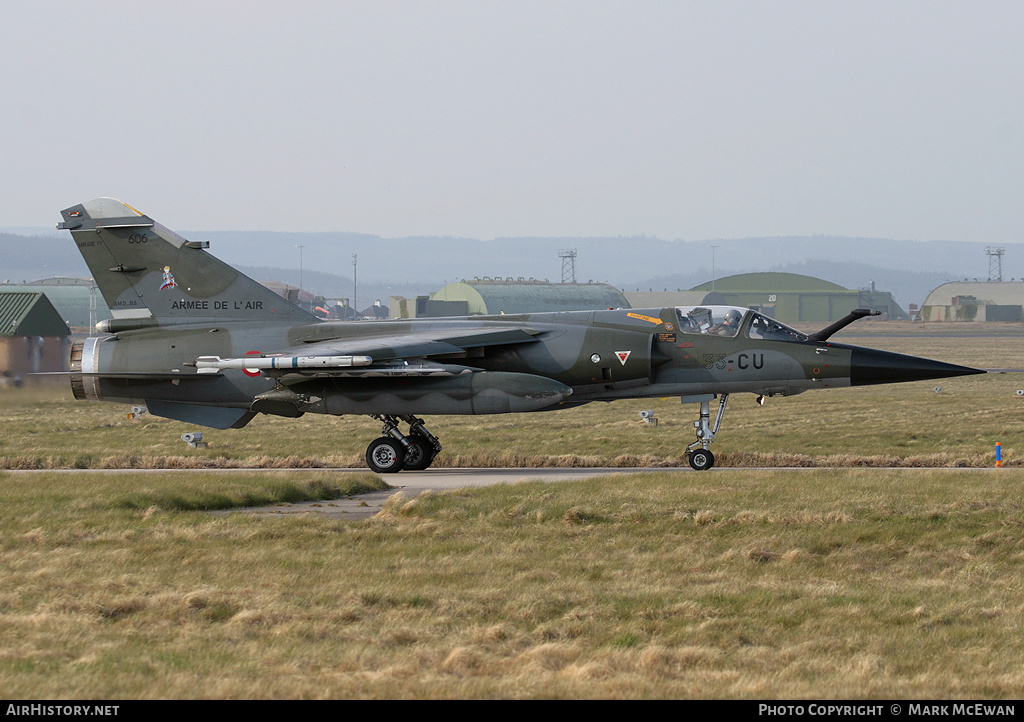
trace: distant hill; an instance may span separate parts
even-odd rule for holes
[[[428,293],[451,281],[485,276],[561,280],[562,261],[557,254],[559,249],[576,248],[576,280],[604,281],[625,289],[648,288],[690,288],[712,277],[712,244],[716,246],[714,276],[770,270],[794,272],[817,276],[850,288],[865,288],[873,281],[879,290],[891,291],[903,307],[922,303],[928,292],[947,280],[988,277],[988,258],[981,243],[825,237],[789,237],[702,241],[669,241],[646,237],[616,238],[501,238],[490,240],[451,238],[410,238],[388,239],[358,234],[207,233],[201,236],[212,241],[214,251],[229,262],[244,262],[254,256],[269,260],[268,265],[298,268],[298,245],[303,245],[303,266],[352,279],[352,253],[358,254],[359,284],[376,282],[394,289],[416,286]],[[1024,244],[1008,244],[1003,259],[1003,278],[1024,278]]]
[[[54,233],[43,235],[28,235],[0,232],[0,282],[18,283],[53,276],[68,276],[75,277],[88,276],[88,270],[80,254],[67,233],[62,234]]]
[[[387,239],[369,234],[340,233],[221,232],[183,232],[190,239],[211,241],[211,252],[255,278],[299,284],[301,254],[303,285],[312,292],[329,297],[352,297],[353,254],[358,254],[358,302],[361,307],[389,294],[409,296],[429,293],[452,281],[488,277],[561,280],[562,266],[559,249],[577,249],[576,280],[607,282],[624,289],[687,289],[712,278],[712,244],[716,278],[737,273],[777,270],[814,275],[852,289],[866,287],[873,281],[879,290],[891,291],[903,307],[922,302],[929,291],[947,280],[988,277],[988,258],[982,243],[849,238],[825,236],[671,241],[648,237],[564,238],[499,238],[488,240],[445,237],[415,237]],[[88,276],[87,269],[67,235],[55,232],[34,237],[0,232],[4,253],[0,260],[0,280],[18,281],[56,275]],[[1007,244],[1003,264],[1003,278],[1024,278],[1024,244]]]

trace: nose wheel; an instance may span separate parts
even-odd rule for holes
[[[429,467],[442,448],[438,440],[425,428],[423,420],[411,415],[396,416],[390,415],[372,415],[384,424],[381,437],[370,443],[365,454],[367,466],[376,473],[395,473],[402,470],[423,470]],[[409,434],[402,434],[398,427],[399,420],[409,423],[410,429]]]
[[[714,454],[709,450],[703,449],[699,449],[689,453],[689,463],[692,468],[697,471],[701,471],[709,469],[714,466]]]
[[[714,423],[710,423],[710,401],[701,401],[700,406],[700,417],[694,424],[697,440],[687,447],[687,453],[689,464],[694,470],[701,471],[713,468],[715,458],[709,447],[721,425],[729,395],[722,394],[719,401],[719,406]]]

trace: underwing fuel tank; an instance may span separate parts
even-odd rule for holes
[[[298,411],[336,415],[342,414],[443,415],[514,413],[538,410],[552,406],[568,398],[573,391],[570,387],[555,380],[530,374],[503,372],[479,372],[444,378],[363,379],[357,385],[344,378],[300,383],[258,397],[251,410],[260,411],[261,400],[294,403]],[[282,395],[294,396],[294,402]]]

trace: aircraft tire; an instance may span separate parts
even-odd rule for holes
[[[431,445],[423,436],[416,434],[410,434],[406,438],[410,443],[411,449],[406,450],[406,453],[402,468],[405,470],[416,471],[424,470],[430,466],[436,455],[435,451]]]
[[[365,456],[368,467],[376,473],[396,473],[402,470],[405,458],[405,449],[399,441],[390,437],[380,437],[372,442],[368,447]]]
[[[689,463],[692,469],[699,471],[707,470],[713,467],[715,459],[713,454],[710,450],[702,449],[698,449],[690,453],[689,458]]]

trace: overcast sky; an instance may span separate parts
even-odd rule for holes
[[[684,240],[811,234],[996,243],[1024,241],[1024,1],[871,1],[563,1],[371,2],[191,1],[155,2],[11,0],[0,4],[0,227],[55,225],[61,208],[99,196],[115,196],[176,230],[343,230],[393,236],[625,236],[641,234]]]

